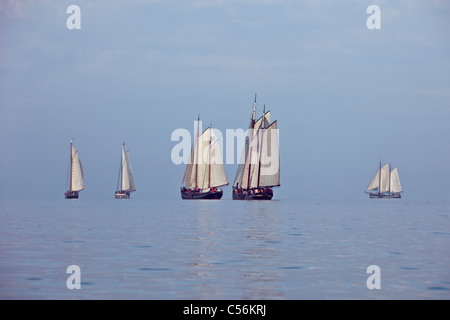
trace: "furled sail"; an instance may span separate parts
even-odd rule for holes
[[[71,159],[71,180],[70,191],[80,191],[84,189],[83,176],[83,171],[81,162],[78,156],[78,152],[72,145],[71,148],[72,155]]]

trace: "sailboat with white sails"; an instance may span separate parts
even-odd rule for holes
[[[186,167],[182,182],[186,184],[180,188],[182,199],[221,199],[223,195],[223,191],[218,187],[228,185],[228,181],[225,173],[219,145],[219,141],[211,126],[210,126],[201,133],[201,125],[200,118],[198,118],[197,127],[197,131],[193,146],[192,146],[189,160]]]
[[[382,168],[380,160],[379,166],[365,192],[369,194],[370,198],[387,199],[396,199],[401,198],[402,188],[401,186],[397,168],[391,169],[391,164],[385,164]]]
[[[129,155],[130,150],[126,151],[125,148],[125,142],[123,142],[122,145],[121,159],[121,163],[119,171],[119,176],[116,190],[115,195],[115,199],[129,199],[131,192],[136,191]]]
[[[273,187],[280,187],[280,161],[277,119],[271,123],[270,116],[270,111],[266,112],[264,107],[263,115],[255,121],[256,109],[256,93],[253,107],[253,111],[246,140],[245,146],[233,185],[233,191],[232,195],[234,200],[271,200],[273,196]]]
[[[81,162],[78,155],[78,151],[73,146],[72,138],[70,144],[70,154],[69,177],[69,190],[65,192],[65,199],[78,199],[79,195],[79,191],[84,190],[83,174],[83,170]]]

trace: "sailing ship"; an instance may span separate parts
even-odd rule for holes
[[[78,151],[73,146],[72,140],[71,138],[70,147],[70,151],[69,180],[70,178],[69,185],[69,190],[65,194],[65,199],[78,199],[79,195],[79,191],[84,190],[83,175],[83,171],[81,162],[78,155]]]
[[[129,157],[129,149],[127,152],[125,149],[125,143],[123,142],[122,144],[121,163],[119,171],[119,175],[115,195],[115,199],[129,199],[131,192],[136,191],[131,165]]]
[[[277,120],[271,123],[270,116],[270,111],[266,112],[264,107],[263,115],[258,119],[255,119],[256,113],[256,93],[248,133],[246,139],[245,146],[233,185],[233,191],[232,195],[234,200],[271,200],[273,196],[273,187],[280,187],[280,169],[279,148]]]
[[[192,146],[189,160],[186,166],[185,173],[182,182],[186,184],[181,188],[181,195],[182,199],[221,199],[223,195],[223,191],[218,187],[228,185],[228,181],[225,174],[222,158],[220,151],[218,138],[215,135],[211,126],[206,129],[200,134],[201,123],[198,117],[197,127],[197,131],[193,146]]]
[[[379,166],[365,192],[369,194],[370,198],[386,199],[390,199],[401,198],[402,189],[401,186],[397,168],[391,169],[391,164],[385,164],[382,168],[380,160]]]

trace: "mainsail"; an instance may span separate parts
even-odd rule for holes
[[[390,182],[389,173],[390,175],[389,165],[387,164],[381,168],[381,173],[380,188],[380,192],[389,192],[389,180]]]
[[[69,191],[80,191],[84,189],[83,176],[83,171],[81,162],[78,155],[78,151],[71,144],[71,163],[70,184]]]
[[[120,181],[121,185],[121,186],[120,190],[125,191],[136,191],[130,160],[129,155],[129,151],[125,151],[125,145],[123,142],[122,147],[121,169],[120,175],[121,177]]]

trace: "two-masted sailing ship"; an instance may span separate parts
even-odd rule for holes
[[[125,149],[125,143],[123,142],[122,144],[121,161],[117,186],[115,193],[115,199],[129,199],[131,192],[136,191],[129,155],[129,149],[127,152]]]
[[[379,166],[365,192],[369,194],[370,198],[389,199],[401,198],[402,189],[401,186],[397,168],[391,169],[390,164],[385,164],[382,168],[380,160]]]
[[[219,145],[219,141],[217,137],[214,133],[211,125],[201,133],[201,123],[198,117],[197,127],[197,131],[182,181],[181,194],[182,199],[221,199],[223,195],[223,191],[218,187],[228,185],[228,181],[226,177]]]
[[[69,190],[65,192],[65,199],[78,199],[79,195],[79,191],[84,190],[83,175],[83,171],[81,162],[78,155],[78,151],[73,146],[72,139],[70,145],[70,154],[69,177]]]
[[[258,119],[255,119],[256,113],[256,96],[255,94],[252,116],[247,134],[244,150],[238,168],[233,185],[232,196],[234,200],[271,200],[273,196],[273,187],[280,187],[280,169],[279,146],[277,122],[276,120],[271,123],[270,116],[270,111],[266,112],[264,107],[263,115]]]

